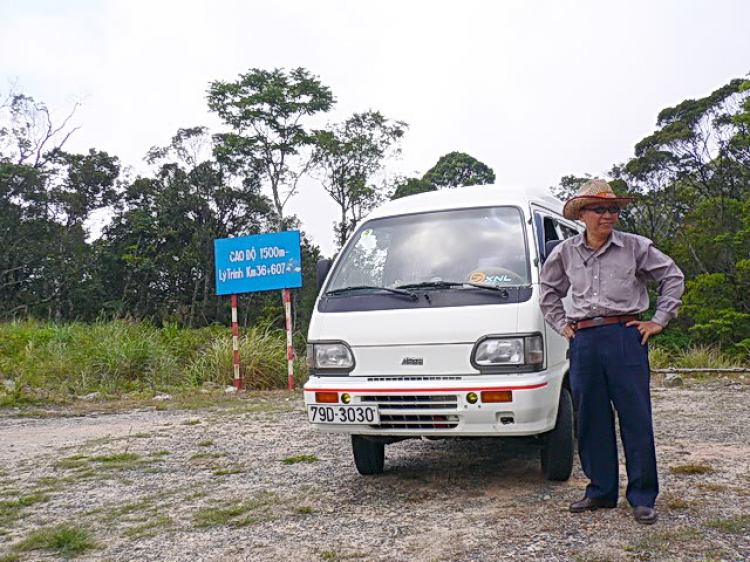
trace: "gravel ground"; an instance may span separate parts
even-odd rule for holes
[[[63,524],[86,529],[97,547],[77,556],[80,561],[219,561],[272,560],[450,561],[525,560],[594,562],[636,560],[683,561],[750,561],[750,385],[738,380],[714,379],[668,389],[655,384],[653,396],[662,492],[657,504],[660,520],[654,527],[637,526],[623,498],[618,509],[578,515],[567,513],[567,504],[580,498],[586,482],[576,461],[573,477],[566,483],[546,483],[540,474],[538,444],[532,440],[482,440],[406,441],[386,447],[386,474],[363,478],[354,469],[347,436],[314,433],[308,426],[299,394],[277,393],[206,400],[202,406],[185,409],[173,405],[98,412],[93,405],[60,410],[0,410],[0,561],[59,560],[63,554],[54,550],[18,550],[38,529]]]

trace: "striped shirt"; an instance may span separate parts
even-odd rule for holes
[[[541,274],[541,294],[540,303],[545,319],[558,333],[562,333],[567,323],[600,316],[614,316],[640,314],[649,308],[649,302],[646,283],[651,280],[658,284],[659,294],[654,315],[652,321],[664,326],[677,315],[684,289],[684,276],[672,259],[657,249],[648,238],[632,234],[614,231],[599,250],[592,249],[586,244],[585,234],[580,234],[564,241],[557,246],[544,264]],[[572,305],[567,315],[562,302],[570,290]]]

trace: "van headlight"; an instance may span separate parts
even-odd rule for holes
[[[474,363],[479,367],[514,366],[528,365],[533,366],[541,366],[544,361],[544,349],[542,335],[532,335],[520,337],[486,337],[476,345],[473,357]]]
[[[327,343],[320,343],[308,344],[307,349],[307,359],[308,367],[315,369],[332,369],[351,370],[354,366],[354,361],[352,352],[348,345],[343,342],[331,342]]]

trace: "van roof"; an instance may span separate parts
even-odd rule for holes
[[[560,213],[564,204],[546,190],[540,189],[527,189],[504,185],[481,185],[475,186],[440,190],[405,197],[385,203],[373,211],[366,219],[370,219],[391,216],[451,209],[490,206],[515,205],[526,208],[528,204],[533,202]]]

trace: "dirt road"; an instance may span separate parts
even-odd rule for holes
[[[750,385],[724,378],[676,389],[655,388],[653,394],[662,493],[657,505],[661,520],[653,527],[637,526],[624,499],[618,509],[576,516],[566,512],[568,503],[580,497],[585,482],[577,462],[571,481],[557,485],[541,479],[537,443],[525,440],[407,441],[387,447],[386,475],[362,478],[354,469],[347,437],[314,433],[308,426],[299,394],[275,393],[243,398],[234,396],[196,409],[141,409],[110,412],[59,410],[53,412],[0,410],[0,561],[57,560],[63,547],[43,543],[33,532],[62,525],[87,532],[92,547],[75,558],[82,561],[168,561],[317,560],[408,561],[530,560],[592,562],[646,560],[673,561],[750,560]]]

